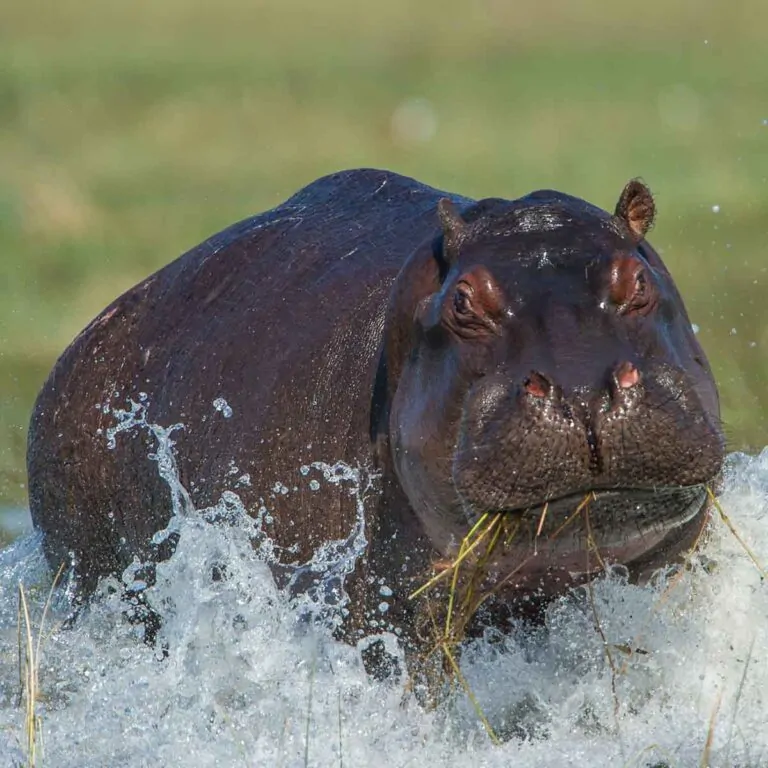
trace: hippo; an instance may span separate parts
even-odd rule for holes
[[[707,488],[717,480],[725,456],[717,387],[672,277],[645,237],[656,216],[652,193],[639,179],[627,183],[612,214],[571,195],[544,189],[517,199],[468,199],[387,171],[364,169],[336,173],[313,182],[274,209],[237,223],[186,253],[119,297],[83,330],[60,357],[36,400],[28,436],[29,507],[52,569],[67,562],[81,596],[92,594],[102,577],[170,556],[174,540],[154,537],[182,507],[207,508],[234,491],[250,516],[269,510],[269,535],[290,563],[307,563],[325,543],[347,540],[359,519],[358,499],[335,483],[307,483],[303,474],[317,462],[364,468],[371,479],[365,500],[361,552],[345,581],[348,603],[340,634],[354,641],[381,613],[382,593],[387,599],[386,621],[408,643],[419,644],[412,592],[456,551],[477,520],[491,512],[519,521],[519,532],[488,568],[502,606],[544,603],[591,578],[598,566],[587,555],[597,547],[600,563],[621,563],[637,581],[679,558],[695,544],[710,514]],[[145,424],[179,425],[173,433],[173,457],[183,499],[158,469],[155,432],[116,433],[116,408],[140,410]],[[589,518],[556,535],[584,498],[589,498]]]

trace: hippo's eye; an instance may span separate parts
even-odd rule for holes
[[[611,297],[620,314],[629,315],[639,314],[644,316],[653,310],[658,297],[657,292],[652,275],[644,265],[632,260],[623,260],[615,266],[612,274]]]
[[[465,274],[456,284],[452,295],[448,295],[443,306],[442,319],[446,327],[453,333],[463,339],[487,339],[492,335],[500,333],[500,326],[495,318],[499,315],[499,291],[488,272],[479,268],[472,272]]]
[[[470,295],[467,289],[460,287],[458,287],[454,294],[453,303],[454,309],[457,315],[466,317],[473,314]]]
[[[653,288],[645,269],[641,268],[635,273],[631,294],[626,305],[626,310],[640,310],[644,308],[648,308],[653,299]]]
[[[647,278],[644,270],[642,270],[636,275],[635,282],[635,287],[633,301],[644,303],[647,300],[649,291],[648,286]]]

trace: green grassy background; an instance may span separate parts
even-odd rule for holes
[[[383,166],[471,196],[517,196],[538,187],[556,187],[611,208],[627,179],[640,174],[656,191],[659,215],[653,238],[678,281],[717,372],[732,447],[765,446],[768,360],[768,181],[768,4],[765,0],[623,3],[567,0],[455,2],[451,0],[272,0],[122,0],[5,0],[0,5],[0,505],[25,503],[24,448],[27,421],[33,398],[56,357],[88,320],[124,289],[227,224],[272,205],[319,175],[344,167]]]

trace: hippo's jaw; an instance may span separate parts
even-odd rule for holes
[[[504,514],[522,521],[524,529],[528,524],[534,524],[538,537],[554,541],[572,538],[568,532],[579,519],[585,534],[591,534],[597,544],[609,548],[619,547],[630,537],[643,536],[650,537],[684,524],[694,517],[705,505],[707,498],[706,486],[695,486],[652,489],[632,488],[591,489],[521,508],[497,510]],[[466,508],[472,518],[477,516]]]
[[[638,578],[647,577],[651,571],[674,559],[694,544],[707,518],[707,488],[702,486],[652,490],[636,489],[594,490],[561,498],[522,510],[501,510],[509,519],[506,529],[513,532],[505,549],[495,557],[492,569],[496,580],[508,578],[511,586],[518,590],[524,587],[542,594],[562,591],[564,586],[577,584],[609,565],[623,564]]]

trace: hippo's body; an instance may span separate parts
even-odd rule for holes
[[[583,532],[546,547],[544,541],[586,492],[596,491],[592,531],[612,554],[640,574],[679,555],[696,536],[707,513],[703,486],[719,473],[723,450],[715,386],[672,280],[643,237],[654,213],[646,188],[628,186],[614,216],[570,196],[544,191],[516,201],[490,200],[475,203],[388,172],[360,169],[321,178],[272,211],[238,223],[179,258],[116,300],[82,332],[60,358],[37,400],[30,431],[28,462],[31,511],[52,565],[71,561],[83,595],[103,576],[167,554],[150,542],[172,515],[172,494],[152,457],[158,439],[147,427],[117,432],[115,410],[132,408],[148,423],[171,428],[178,474],[189,495],[176,503],[209,506],[233,489],[253,516],[265,504],[274,519],[269,532],[291,562],[306,562],[324,542],[346,538],[356,523],[356,498],[345,489],[322,481],[317,489],[312,462],[343,462],[379,475],[366,502],[366,551],[348,581],[351,627],[361,627],[380,601],[379,584],[394,590],[388,620],[406,626],[410,618],[407,594],[428,575],[432,561],[451,556],[462,536],[484,510],[526,514],[540,527],[543,504],[551,504],[533,562],[508,583],[508,594],[557,593],[584,578],[573,565],[586,549]],[[533,556],[530,530],[497,567]]]

